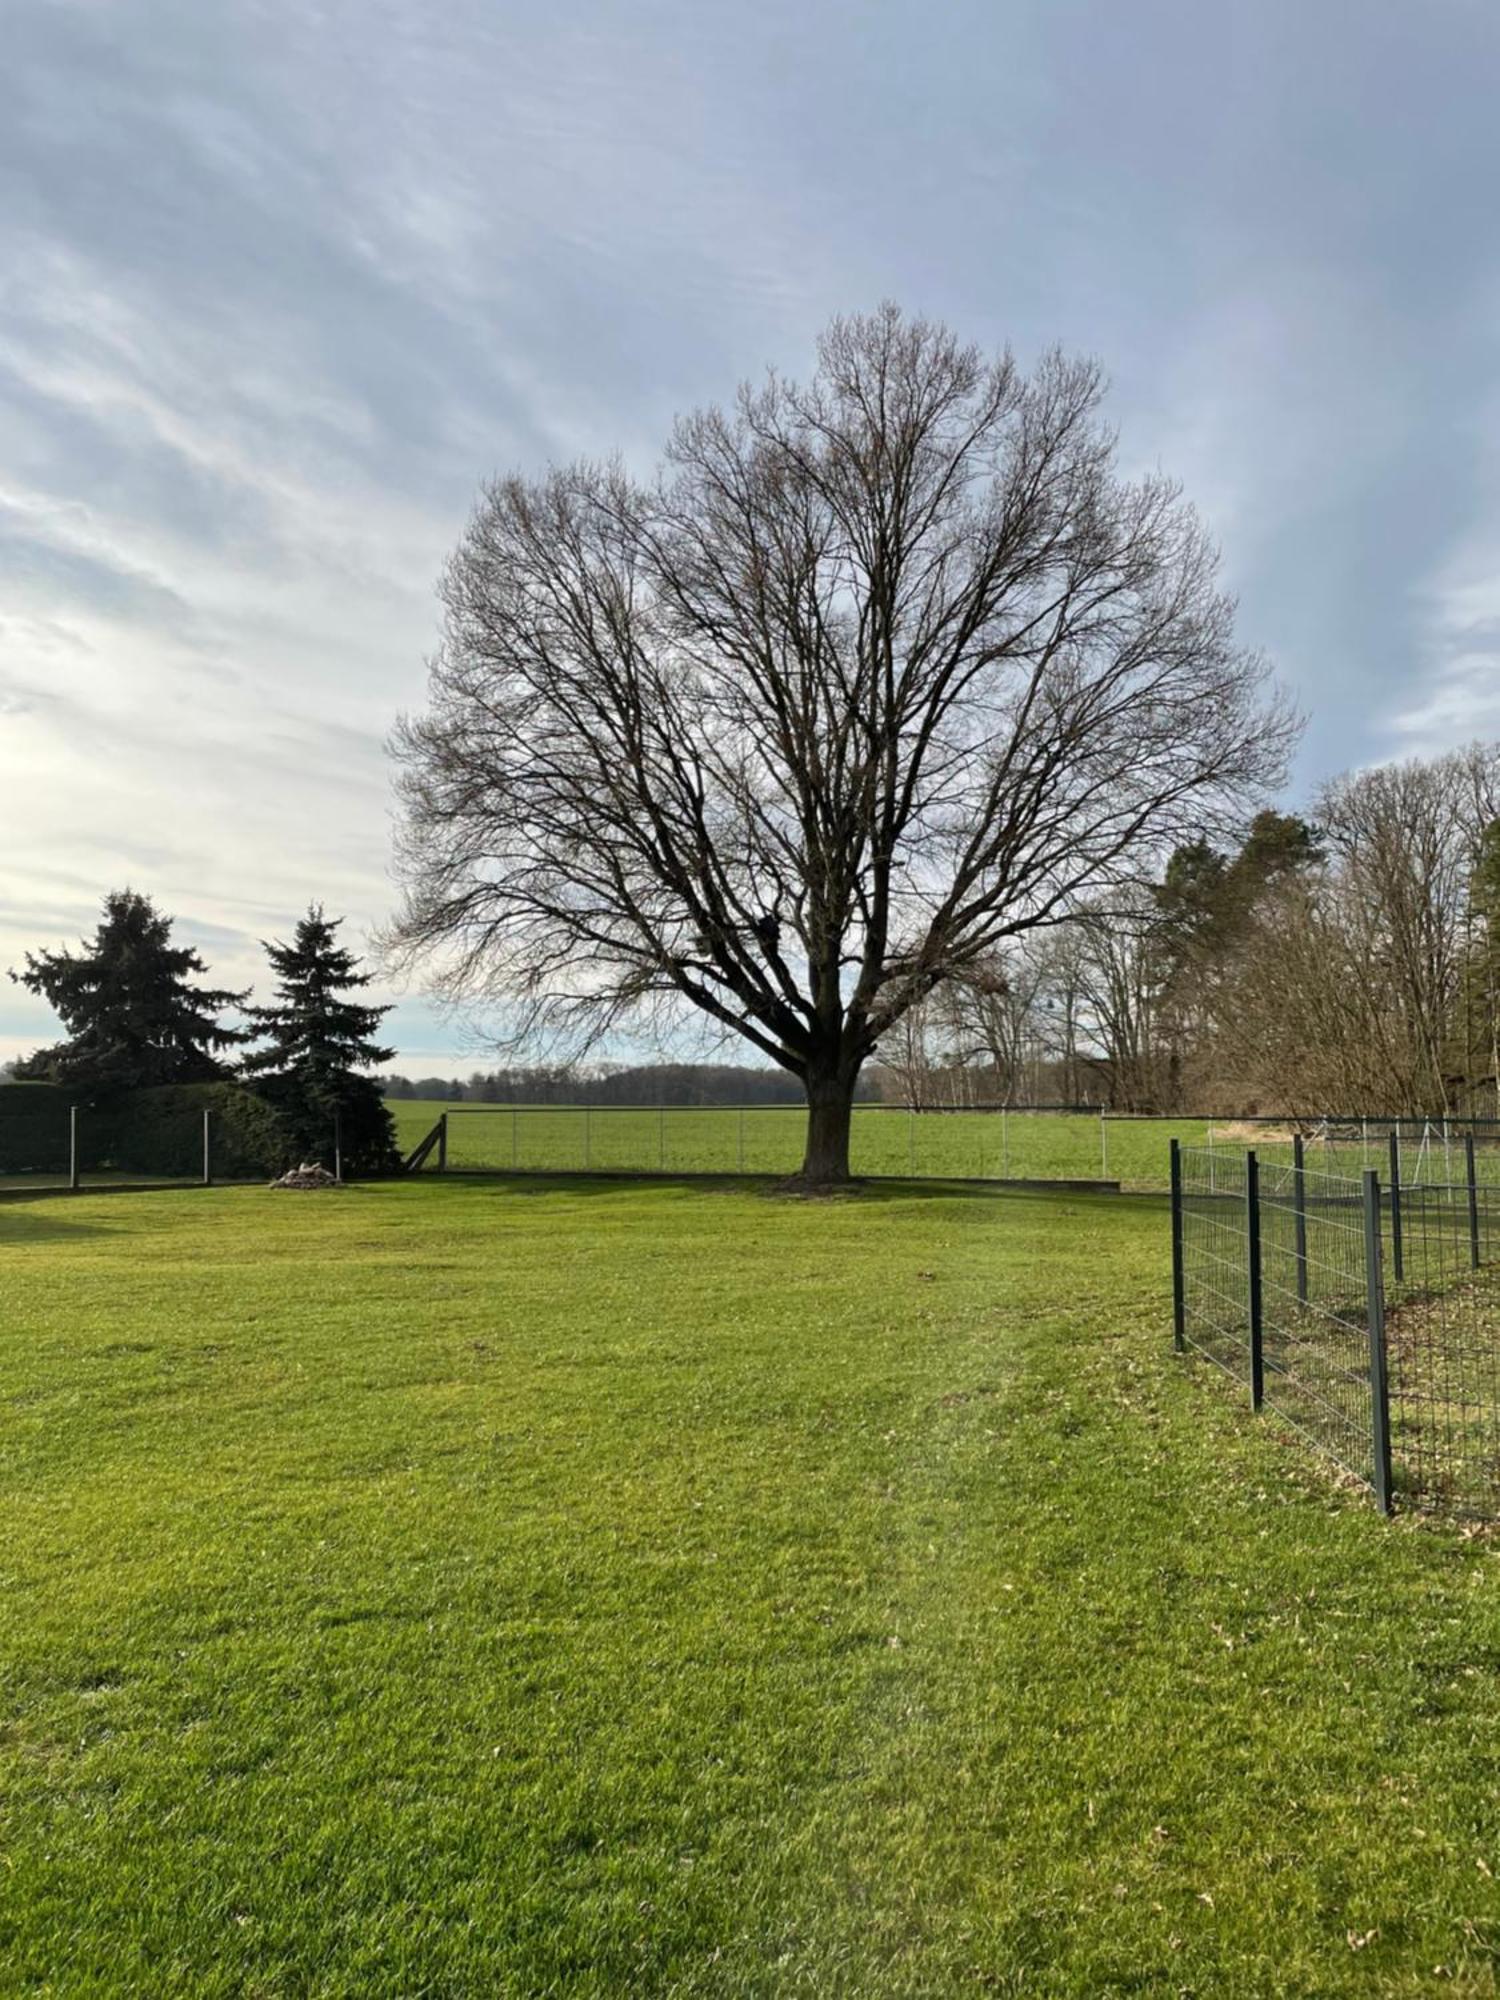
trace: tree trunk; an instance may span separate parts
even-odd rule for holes
[[[799,1178],[809,1186],[834,1186],[850,1182],[850,1145],[852,1106],[856,1075],[837,1072],[830,1075],[809,1075],[805,1081],[808,1105],[808,1122],[804,1161]]]

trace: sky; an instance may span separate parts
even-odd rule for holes
[[[1309,717],[1289,804],[1334,770],[1500,734],[1500,15],[1492,0],[789,0],[406,4],[405,0],[6,0],[0,76],[0,969],[91,931],[104,891],[127,884],[152,895],[231,987],[264,978],[259,939],[284,936],[312,898],[344,916],[357,949],[392,911],[390,726],[420,704],[437,624],[433,584],[486,476],[615,452],[646,470],[677,412],[720,399],[770,365],[802,373],[826,319],[891,298],[1026,362],[1054,341],[1104,362],[1123,465],[1178,477],[1220,543],[1244,641],[1264,650]],[[483,1062],[482,1025],[446,1018],[416,991],[386,990],[400,1069],[449,1072]],[[56,1035],[44,1004],[0,981],[0,1061]]]

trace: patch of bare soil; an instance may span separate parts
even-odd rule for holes
[[[1297,1133],[1295,1125],[1273,1126],[1235,1121],[1226,1123],[1215,1119],[1211,1123],[1212,1137],[1215,1143],[1226,1140],[1247,1145],[1280,1143],[1290,1145]]]

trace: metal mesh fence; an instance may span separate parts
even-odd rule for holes
[[[1185,1343],[1241,1381],[1248,1382],[1250,1371],[1250,1316],[1248,1241],[1247,1155],[1185,1147],[1176,1150],[1181,1175],[1173,1196],[1177,1214],[1179,1284],[1181,1289],[1180,1336]]]
[[[90,1106],[51,1102],[39,1091],[35,1109],[18,1131],[0,1119],[0,1196],[59,1190],[146,1188],[192,1185],[212,1178],[214,1146],[213,1121],[208,1112],[189,1108],[168,1118],[154,1114],[135,1144],[128,1116],[116,1109],[98,1113]]]
[[[1421,1501],[1500,1518],[1500,1270],[1493,1261],[1500,1188],[1467,1179],[1457,1184],[1401,1183],[1389,1225],[1393,1236],[1387,1261],[1385,1326],[1391,1391],[1392,1448],[1397,1489]]]
[[[1487,1178],[1471,1133],[1445,1155],[1388,1131],[1377,1150],[1386,1172],[1334,1173],[1311,1163],[1305,1142],[1241,1154],[1210,1148],[1176,1148],[1173,1166],[1174,1301],[1177,1345],[1210,1358],[1247,1388],[1252,1406],[1269,1408],[1374,1490],[1384,1505],[1396,1498],[1485,1518],[1500,1518],[1500,1186]]]
[[[187,1104],[148,1103],[143,1110],[127,1094],[102,1104],[55,1102],[39,1090],[23,1118],[6,1118],[0,1105],[0,1199],[61,1191],[121,1191],[267,1181],[294,1166],[303,1155],[214,1110]],[[341,1122],[335,1113],[323,1144],[311,1147],[305,1157],[317,1160],[338,1179],[345,1177]]]
[[[1282,1161],[1258,1161],[1264,1401],[1360,1479],[1376,1484],[1365,1203],[1361,1180]]]
[[[708,1174],[791,1175],[802,1162],[807,1112],[796,1106],[439,1105],[394,1102],[403,1149],[422,1171],[548,1174]],[[926,1111],[862,1104],[855,1107],[851,1125],[851,1165],[857,1175],[872,1178],[954,1178],[1161,1188],[1164,1183],[1166,1129],[1160,1123],[1090,1114],[989,1111]],[[1184,1120],[1176,1127],[1179,1137],[1202,1140],[1206,1123]]]
[[[1356,1178],[1367,1170],[1377,1171],[1385,1183],[1391,1179],[1391,1141],[1395,1141],[1404,1181],[1456,1184],[1464,1180],[1466,1153],[1472,1152],[1477,1180],[1500,1186],[1500,1121],[1480,1119],[1346,1118],[1270,1121],[1256,1131],[1252,1121],[1208,1131],[1207,1143],[1220,1146],[1238,1136],[1241,1144],[1253,1145],[1261,1161],[1290,1156],[1294,1139],[1299,1139],[1309,1168]]]

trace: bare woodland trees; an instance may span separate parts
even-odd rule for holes
[[[1315,825],[1277,813],[1259,813],[1236,851],[1199,839],[1180,847],[1151,893],[1075,918],[1058,937],[1070,940],[1081,978],[1076,1038],[1084,1073],[1117,1109],[1428,1114],[1500,1111],[1500,746],[1477,746],[1458,754],[1367,769],[1328,783],[1314,801]]]
[[[1477,745],[1457,754],[1366,769],[1328,782],[1315,799],[1316,824],[1271,811],[1257,814],[1237,848],[1220,849],[1201,837],[1179,847],[1156,884],[1120,892],[1010,946],[914,1013],[895,1073],[903,1098],[916,1106],[1037,1101],[1106,1102],[1116,1110],[1500,1116],[1500,745]],[[881,1049],[882,1071],[893,1070],[888,1044]]]
[[[1279,777],[1293,725],[1236,641],[1210,546],[1172,486],[1117,477],[1094,366],[1051,354],[1030,374],[890,309],[830,325],[810,384],[778,380],[679,423],[655,483],[590,464],[488,487],[442,584],[446,623],[425,713],[399,729],[406,897],[392,944],[428,966],[448,994],[509,1003],[524,1023],[590,1039],[652,1006],[694,1008],[801,1079],[810,1109],[804,1176],[813,1183],[846,1177],[851,1093],[866,1058],[927,997],[1199,828],[1214,826]]]
[[[1222,1089],[1288,1110],[1375,1110],[1424,1115],[1496,1108],[1494,989],[1488,977],[1492,913],[1483,871],[1500,801],[1500,747],[1478,746],[1452,755],[1375,767],[1332,782],[1314,804],[1327,856],[1318,868],[1283,880],[1234,960],[1228,991],[1214,1023],[1213,1062]]]

